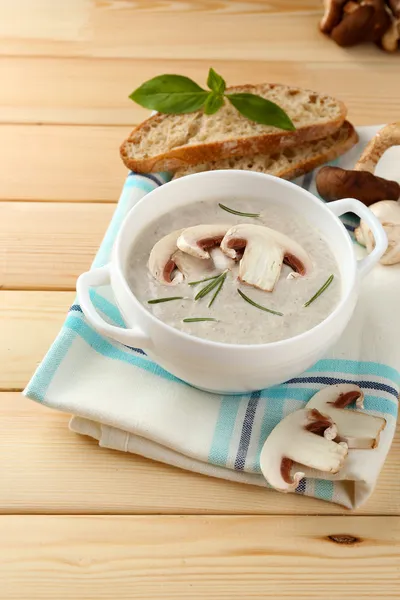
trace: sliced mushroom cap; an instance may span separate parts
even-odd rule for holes
[[[386,234],[388,238],[388,247],[380,261],[383,265],[390,265],[400,263],[400,202],[386,200],[374,204],[368,207],[381,222]],[[375,241],[372,233],[365,221],[361,220],[359,226],[355,231],[355,236],[357,240],[361,245],[366,246],[368,253],[372,252],[375,245]]]
[[[172,255],[171,259],[174,263],[176,267],[186,280],[194,279],[211,274],[215,269],[213,260],[202,260],[185,253],[180,250],[176,250],[176,252]]]
[[[386,422],[384,418],[378,417],[360,412],[359,410],[351,410],[346,408],[355,401],[357,409],[362,409],[363,405],[364,395],[361,389],[356,385],[352,384],[339,384],[325,387],[311,398],[307,405],[308,409],[316,409],[322,412],[333,420],[337,427],[338,436],[337,441],[343,441],[347,443],[348,448],[359,449],[367,449],[376,448],[379,442],[380,432],[386,427]]]
[[[271,292],[274,288],[279,277],[283,263],[287,264],[301,276],[311,273],[312,263],[306,251],[297,243],[285,235],[269,228],[257,225],[242,224],[231,227],[227,232],[221,243],[221,250],[232,259],[236,259],[239,251],[245,249],[239,268],[239,280],[254,287]]]
[[[172,258],[173,254],[177,251],[177,240],[184,229],[179,229],[165,236],[155,244],[151,251],[148,264],[149,270],[155,279],[164,284],[175,284],[179,283],[183,280],[183,276],[180,272],[176,273],[175,278],[171,278],[173,272],[176,268],[176,264]]]
[[[202,259],[209,259],[210,255],[209,250],[217,246],[219,246],[225,234],[231,225],[221,224],[203,224],[184,229],[177,241],[177,245],[180,250],[197,258]]]
[[[273,430],[268,437],[262,449],[260,457],[260,466],[263,474],[268,483],[276,489],[285,492],[294,491],[305,474],[300,471],[292,472],[295,463],[325,472],[336,473],[341,469],[348,452],[346,444],[333,442],[331,437],[336,437],[337,432],[334,424],[330,418],[316,410],[301,409],[286,416]]]
[[[236,266],[236,261],[232,259],[227,256],[221,251],[220,247],[214,247],[210,251],[211,258],[216,269],[220,271],[231,270]]]

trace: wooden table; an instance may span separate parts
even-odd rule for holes
[[[89,266],[110,219],[126,173],[117,153],[120,141],[147,113],[129,101],[128,94],[145,79],[164,72],[183,73],[203,83],[210,64],[231,83],[277,81],[323,90],[343,98],[356,125],[400,119],[400,56],[386,55],[373,46],[342,50],[318,33],[317,25],[321,12],[319,0],[1,0],[0,5],[0,114],[1,120],[0,289],[0,599],[63,599],[258,598],[400,598],[400,436],[395,441],[373,498],[355,514],[316,500],[284,495],[191,474],[140,458],[100,449],[95,443],[67,431],[67,418],[24,399],[19,394],[55,336],[74,297],[75,278]]]

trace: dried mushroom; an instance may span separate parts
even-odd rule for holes
[[[381,157],[388,148],[400,144],[400,121],[383,127],[369,143],[356,164],[353,171],[336,167],[327,166],[320,169],[316,177],[316,184],[318,192],[325,200],[330,201],[348,197],[356,198],[368,206],[380,200],[397,200],[400,196],[400,186],[396,181],[392,181],[379,177],[374,174],[377,165]]]
[[[325,0],[325,12],[320,24],[321,31],[329,36],[339,45],[345,47],[367,42],[372,42],[380,45],[384,50],[392,52],[396,50],[398,46],[399,34],[398,25],[400,17],[400,5],[399,0],[347,0]]]

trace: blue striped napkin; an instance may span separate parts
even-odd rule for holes
[[[395,429],[400,375],[398,369],[400,362],[400,321],[396,301],[400,294],[399,268],[378,266],[364,282],[356,312],[343,337],[330,353],[301,376],[279,386],[240,396],[218,396],[194,389],[174,377],[148,359],[143,350],[122,346],[102,337],[87,324],[78,302],[73,305],[58,336],[24,392],[29,398],[53,408],[74,414],[70,426],[72,430],[96,438],[101,446],[139,454],[186,469],[235,481],[268,487],[260,472],[259,456],[264,441],[276,424],[289,413],[302,407],[323,386],[336,383],[357,383],[365,392],[365,407],[367,411],[386,418],[387,426],[376,451],[349,451],[347,471],[323,480],[310,471],[300,483],[296,492],[354,508],[365,502],[373,490],[390,446]],[[108,262],[114,239],[126,215],[134,204],[149,192],[168,180],[167,174],[138,175],[131,173],[127,178],[114,215],[92,267],[100,267]],[[92,293],[92,300],[99,311],[110,323],[125,326],[109,288],[100,288]],[[376,128],[360,128],[360,145],[334,164],[351,165],[365,143],[375,132]],[[315,193],[314,174],[308,174],[296,182]],[[346,216],[344,222],[351,235],[356,224],[353,216]]]

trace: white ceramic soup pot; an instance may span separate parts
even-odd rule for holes
[[[307,191],[292,183],[269,175],[247,171],[221,170],[190,175],[165,184],[151,192],[133,207],[123,223],[114,245],[111,261],[107,266],[84,273],[78,280],[77,289],[80,305],[91,326],[101,334],[127,346],[142,348],[151,359],[178,378],[196,387],[213,392],[230,394],[254,391],[283,382],[301,373],[319,359],[338,340],[350,319],[356,304],[360,280],[372,269],[386,250],[387,238],[380,223],[368,208],[355,199],[345,199],[325,204]],[[162,322],[144,307],[135,296],[127,283],[126,270],[130,250],[141,233],[152,221],[174,209],[207,199],[231,205],[242,199],[279,202],[287,208],[287,215],[299,214],[322,233],[337,261],[341,277],[341,298],[334,310],[324,321],[302,334],[276,342],[248,345],[214,342],[189,335]],[[366,221],[375,236],[375,248],[369,256],[357,262],[351,237],[338,217],[347,212],[354,213]],[[111,284],[115,299],[126,324],[126,329],[114,326],[104,321],[91,302],[88,288]]]

